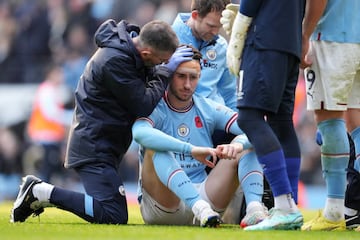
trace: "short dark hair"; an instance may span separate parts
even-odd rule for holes
[[[230,3],[232,1],[228,0],[192,0],[191,7],[191,11],[197,10],[199,14],[200,17],[204,17],[209,13],[213,11],[220,12],[221,12],[225,9],[226,5]]]
[[[154,20],[147,23],[142,27],[139,35],[140,45],[144,47],[147,46],[159,51],[174,52],[180,43],[176,34],[169,24],[163,21],[159,20]]]
[[[185,46],[191,48],[193,53],[192,59],[195,60],[197,60],[200,64],[201,66],[202,64],[202,55],[200,51],[195,47],[189,44],[180,44],[180,46],[178,47]]]
[[[194,60],[198,60],[200,62],[202,59],[202,55],[200,51],[195,47],[189,44],[182,44],[180,45],[184,45],[192,49],[193,54],[192,59]]]

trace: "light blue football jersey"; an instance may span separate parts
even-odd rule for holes
[[[243,133],[236,121],[237,117],[237,113],[229,108],[215,102],[209,99],[195,95],[193,97],[193,104],[188,108],[181,111],[175,109],[169,104],[165,94],[165,96],[158,104],[150,116],[143,120],[151,122],[153,127],[177,139],[193,145],[207,147],[213,147],[212,139],[212,135],[215,129],[218,129],[238,135]],[[192,157],[190,153],[173,152],[176,159],[192,181],[198,183],[204,181],[207,175],[205,171],[206,166]],[[154,136],[153,141],[159,141],[157,149],[160,150],[168,151],[169,147],[173,142],[159,139],[159,136]],[[140,161],[141,161],[143,156],[142,155]]]
[[[323,14],[323,15],[319,21],[317,26],[312,35],[311,40],[317,40],[350,43],[360,43],[360,0],[328,0],[328,2]]]

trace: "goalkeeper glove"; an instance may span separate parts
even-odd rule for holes
[[[232,25],[232,30],[226,56],[227,60],[227,64],[230,72],[235,75],[239,76],[240,65],[242,52],[243,50],[245,41],[247,34],[248,29],[252,21],[252,18],[244,15],[238,12],[234,20],[233,27]]]
[[[226,6],[226,7],[222,12],[222,16],[220,19],[220,21],[224,30],[228,36],[230,36],[234,20],[239,10],[239,4],[235,4],[231,3]]]

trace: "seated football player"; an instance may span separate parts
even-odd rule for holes
[[[192,60],[181,63],[173,75],[164,97],[148,117],[137,119],[133,126],[133,138],[140,146],[139,200],[142,217],[146,224],[182,225],[191,225],[195,222],[201,226],[217,227],[221,222],[221,216],[232,198],[237,188],[241,183],[247,205],[247,213],[240,223],[242,227],[255,224],[263,220],[267,215],[267,210],[261,202],[263,191],[263,172],[250,143],[236,123],[237,113],[232,110],[209,99],[194,94],[201,72],[201,55],[197,49],[193,48],[194,53]],[[222,144],[213,149],[212,133],[216,130],[223,130],[237,136],[228,144]],[[205,171],[206,165],[212,168],[209,174]]]

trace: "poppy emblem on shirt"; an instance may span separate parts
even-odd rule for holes
[[[179,136],[184,137],[188,135],[189,133],[189,127],[187,125],[183,124],[182,124],[178,127],[178,131],[177,131]]]
[[[195,124],[197,128],[202,128],[203,126],[202,122],[199,116],[196,116],[195,119]]]
[[[211,49],[207,51],[206,54],[207,58],[210,60],[215,60],[217,56],[217,54],[215,50],[213,49]]]

